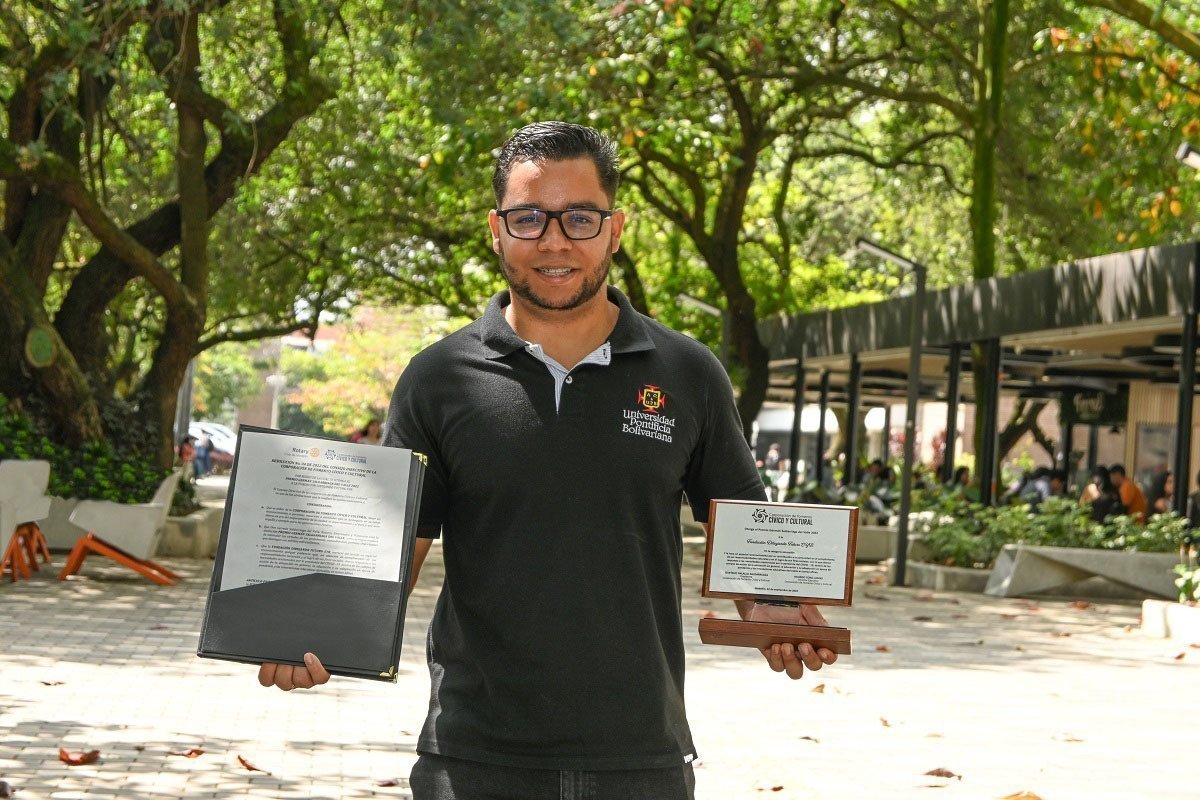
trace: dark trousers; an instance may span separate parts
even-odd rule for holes
[[[421,753],[411,773],[410,784],[413,800],[694,800],[694,775],[691,764],[662,769],[632,770],[568,771],[506,767]]]

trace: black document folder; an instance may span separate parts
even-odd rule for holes
[[[411,452],[407,485],[394,487],[394,492],[406,492],[401,565],[395,580],[382,580],[318,571],[221,590],[231,535],[237,536],[248,527],[243,520],[234,519],[239,470],[259,470],[262,465],[244,463],[242,437],[247,433],[287,436],[308,445],[320,437],[303,436],[252,426],[241,427],[197,654],[202,657],[257,664],[267,662],[302,665],[304,652],[314,652],[331,674],[395,682],[400,655],[408,586],[411,574],[424,464],[419,455]],[[342,449],[369,447],[328,439]]]

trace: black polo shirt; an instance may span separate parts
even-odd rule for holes
[[[571,371],[556,412],[553,377],[502,317],[508,292],[492,297],[483,317],[424,350],[405,369],[396,387],[386,425],[385,444],[409,447],[429,456],[420,514],[420,536],[444,535],[445,581],[430,628],[427,652],[432,682],[430,709],[417,750],[488,763],[555,769],[635,769],[681,765],[695,756],[684,710],[684,655],[680,604],[682,548],[678,510],[685,491],[698,520],[707,520],[709,498],[763,499],[765,492],[742,433],[727,375],[708,348],[636,312],[621,293],[609,286],[608,298],[620,308],[609,365],[582,364]]]

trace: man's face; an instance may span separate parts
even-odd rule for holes
[[[558,220],[551,220],[544,234],[538,240],[525,240],[510,236],[496,211],[489,214],[493,250],[499,255],[501,266],[516,301],[547,311],[568,311],[593,302],[607,302],[602,290],[606,283],[613,253],[618,249],[625,216],[619,210],[604,222],[597,237],[585,241],[566,238]],[[580,158],[562,161],[524,162],[513,165],[500,209],[530,206],[552,211],[574,208],[610,209],[610,203],[601,186],[597,169],[589,158]]]
[[[1115,488],[1120,488],[1125,481],[1125,475],[1118,473],[1114,472],[1110,474],[1110,478],[1111,482]]]

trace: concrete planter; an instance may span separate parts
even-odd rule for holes
[[[990,570],[946,566],[918,561],[908,560],[905,566],[905,586],[927,589],[937,591],[953,591],[975,593],[982,593],[988,582]],[[889,577],[894,574],[894,561],[889,558]]]
[[[895,555],[897,536],[897,530],[891,527],[871,525],[860,525],[857,532],[856,563],[877,563],[885,561]]]
[[[223,512],[222,508],[204,507],[189,515],[180,517],[168,516],[165,521],[155,554],[158,557],[181,557],[210,558],[215,555],[219,538]]]
[[[1149,636],[1160,638],[1167,638],[1189,644],[1200,644],[1200,606],[1156,600],[1144,600],[1142,607],[1142,630]]]
[[[39,521],[39,526],[47,541],[49,547],[55,551],[69,551],[74,545],[78,537],[88,533],[68,520],[80,501],[75,498],[63,498],[51,496],[49,516],[43,520]]]
[[[986,590],[991,596],[1021,596],[1039,594],[1104,596],[1111,598],[1143,598],[1150,596],[1173,598],[1177,596],[1173,569],[1178,560],[1177,555],[1170,553],[1150,553],[1014,544],[1005,546],[998,557]]]

